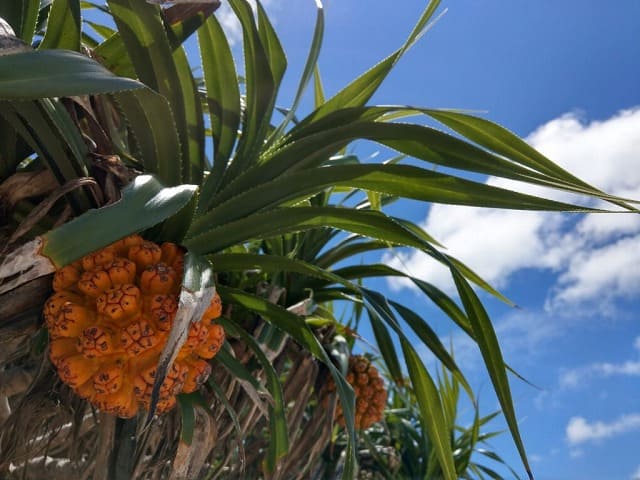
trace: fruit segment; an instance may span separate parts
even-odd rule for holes
[[[365,357],[360,355],[356,355],[349,358],[349,364],[346,379],[353,389],[355,394],[356,403],[355,420],[355,425],[356,429],[364,430],[382,419],[387,397],[387,392],[384,386],[384,382],[375,366]],[[339,401],[336,406],[336,410],[335,414],[336,420],[341,426],[345,426],[345,422],[341,405]],[[335,382],[330,378],[327,387],[328,393],[334,393],[336,389]]]
[[[133,417],[142,409],[149,409],[158,360],[172,326],[177,310],[185,251],[176,244],[164,243],[161,247],[134,234],[58,270],[53,279],[54,294],[45,302],[44,317],[50,338],[49,356],[63,382],[99,410],[125,418]],[[209,360],[220,350],[225,338],[224,329],[215,321],[221,314],[222,307],[220,297],[216,294],[201,321],[191,325],[187,339],[161,387],[156,411],[160,414],[170,410],[176,405],[176,394],[196,391],[212,372]]]

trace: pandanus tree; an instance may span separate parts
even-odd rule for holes
[[[504,361],[492,324],[472,285],[507,300],[413,222],[384,213],[387,202],[406,198],[425,202],[529,210],[590,212],[597,210],[495,187],[467,178],[466,173],[494,176],[598,198],[618,208],[635,211],[632,201],[608,195],[568,173],[502,127],[465,113],[412,106],[370,106],[369,100],[400,58],[427,30],[440,1],[430,1],[403,45],[333,96],[325,99],[317,64],[325,23],[319,1],[311,46],[292,105],[284,109],[276,104],[287,61],[281,43],[261,4],[228,0],[242,28],[244,66],[240,77],[229,41],[214,14],[219,2],[159,5],[139,0],[108,0],[105,7],[76,0],[18,0],[1,4],[0,111],[0,191],[2,259],[0,270],[0,473],[25,478],[69,475],[86,478],[263,478],[355,477],[365,441],[379,472],[412,474],[411,466],[397,467],[379,458],[381,451],[410,463],[410,447],[392,443],[389,433],[423,446],[419,476],[450,479],[491,474],[470,460],[486,419],[478,416],[466,433],[456,436],[454,383],[473,399],[473,392],[453,357],[421,314],[366,286],[367,277],[405,276],[478,345],[507,424],[527,473],[531,474],[518,426]],[[383,265],[362,263],[362,256],[400,247],[422,250],[450,270],[458,295],[454,299],[429,283]],[[350,308],[369,319],[387,382],[377,379],[368,360],[349,373],[349,357],[358,328],[343,315]],[[369,433],[358,433],[364,417],[378,418],[359,409],[386,388],[392,392],[387,416]],[[399,154],[386,163],[363,162],[344,152],[355,141],[374,142]],[[416,342],[426,345],[446,371],[439,384],[416,351]],[[183,43],[194,34],[198,40],[201,78],[195,76]],[[313,110],[302,116],[297,107],[311,84],[315,102]],[[98,11],[113,23],[83,19],[83,9]],[[426,117],[443,125],[450,133],[431,127],[406,118]],[[410,419],[399,423],[400,406],[410,413]]]

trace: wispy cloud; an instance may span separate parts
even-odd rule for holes
[[[569,453],[570,457],[573,459],[579,458],[583,456],[584,455],[584,451],[581,449],[571,449]]]
[[[640,376],[640,361],[628,361],[620,364],[606,363],[594,363],[585,367],[563,371],[560,376],[560,385],[564,387],[577,387],[589,377],[598,376],[608,377],[616,375],[631,376]]]
[[[640,376],[640,360],[632,359],[621,363],[601,362],[595,362],[581,367],[562,370],[560,373],[559,381],[561,388],[575,388],[585,384],[589,379],[594,377],[629,376],[633,377]],[[640,336],[633,341],[633,348],[640,353]]]
[[[577,416],[570,419],[566,428],[566,435],[568,443],[574,446],[585,442],[601,440],[640,429],[640,412],[631,414],[623,415],[617,419],[609,423],[598,421],[591,423],[587,421],[584,417]]]
[[[547,309],[556,312],[582,306],[586,312],[611,313],[616,299],[640,292],[640,249],[630,247],[640,242],[640,216],[623,214],[581,216],[483,209],[442,205],[434,205],[421,225],[448,248],[448,252],[466,263],[494,285],[504,287],[515,272],[528,268],[549,270],[558,273],[558,281],[549,292]],[[640,148],[640,108],[620,112],[606,121],[585,123],[575,114],[564,115],[540,127],[528,137],[528,141],[536,148],[573,173],[608,192],[635,198],[640,197],[640,171],[637,167]],[[383,261],[445,288],[451,288],[448,271],[423,253],[413,253],[386,257]],[[538,188],[490,177],[486,183],[529,193],[542,193]],[[398,288],[411,287],[411,283],[398,279],[391,279],[391,287]],[[554,193],[553,197],[561,200],[576,200],[566,193]]]
[[[593,363],[581,367],[570,369],[566,369],[560,372],[559,381],[560,386],[564,388],[575,388],[584,385],[590,378],[595,377],[626,376],[640,376],[640,360],[628,360],[620,363],[600,362]],[[633,346],[635,349],[640,350],[640,337],[635,339]]]
[[[216,11],[215,15],[225,31],[228,37],[229,42],[233,46],[239,43],[242,39],[242,29],[240,23],[227,2],[223,1],[220,8]],[[280,0],[263,0],[260,2],[269,14],[271,22],[275,24],[273,13],[277,11],[280,5]],[[248,0],[255,12],[256,6],[255,0]]]
[[[530,454],[529,456],[529,460],[533,463],[539,463],[543,462],[544,458],[542,455],[536,454]]]
[[[577,305],[588,304],[590,308],[596,300],[600,307],[598,312],[606,314],[613,314],[616,310],[612,307],[617,299],[632,297],[635,293],[640,292],[640,251],[637,247],[640,241],[640,235],[634,235],[601,247],[590,247],[586,245],[584,250],[574,252],[568,262],[565,270],[560,276],[551,296],[546,304],[547,308],[557,311]]]
[[[640,464],[631,476],[630,479],[631,480],[640,480]]]
[[[242,38],[242,28],[237,18],[227,3],[223,3],[216,13],[217,18],[226,34],[229,42],[232,46],[238,44]]]

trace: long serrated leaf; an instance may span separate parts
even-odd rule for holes
[[[173,53],[180,84],[178,88],[183,96],[178,100],[182,103],[182,108],[177,109],[174,103],[171,108],[175,112],[184,111],[185,132],[178,131],[181,140],[183,161],[182,170],[182,182],[201,184],[205,168],[205,131],[202,107],[195,80],[184,49],[179,47]],[[178,125],[183,124],[177,120]]]
[[[316,0],[316,21],[314,31],[310,48],[294,99],[288,112],[282,122],[278,127],[270,136],[266,145],[270,145],[275,141],[281,137],[289,123],[295,116],[298,106],[307,87],[312,77],[318,72],[317,63],[321,48],[324,31],[324,9],[320,0]],[[324,101],[324,95],[321,93],[322,87],[319,81],[319,72],[315,85],[316,104],[321,97],[322,99],[320,103]]]
[[[142,88],[144,85],[136,81],[115,76],[97,62],[76,52],[61,50],[42,50],[15,54],[7,56],[0,56],[0,99],[23,100],[50,97],[59,97],[106,93]]]
[[[372,266],[355,266],[338,269],[333,273],[340,278],[346,280],[370,276],[391,275],[406,276],[424,293],[453,321],[472,339],[476,341],[474,331],[469,320],[451,298],[431,284],[422,280],[408,275],[384,265]],[[436,335],[424,321],[415,313],[398,303],[391,300],[390,304],[396,308],[422,341],[450,371],[456,375],[456,379],[462,384],[471,399],[473,397],[472,390],[461,372]],[[465,266],[456,260],[450,267],[458,272],[461,276],[467,277],[464,270],[458,270],[459,266]],[[506,363],[504,368],[513,371]],[[474,282],[474,277],[469,278]]]
[[[356,255],[373,251],[390,248],[388,243],[374,240],[367,240],[356,235],[353,235],[348,237],[342,242],[326,250],[316,258],[314,263],[321,268],[327,268],[343,260]]]
[[[613,199],[617,198],[608,195],[584,182],[550,160],[521,139],[503,127],[488,120],[459,112],[442,110],[423,110],[428,114],[445,125],[472,141],[507,158],[512,158],[524,165],[554,177],[561,179],[568,184],[572,184],[595,196],[606,199]],[[634,210],[636,208],[621,202],[621,206]]]
[[[346,107],[364,105],[372,96],[394,66],[402,56],[419,38],[426,30],[429,21],[435,12],[440,2],[439,0],[431,0],[420,17],[404,45],[388,57],[352,82],[346,87],[329,100],[322,104],[313,114],[307,118],[311,121],[320,118],[338,109]]]
[[[474,338],[474,334],[469,320],[466,315],[451,298],[442,291],[433,285],[429,283],[416,278],[411,279],[419,289],[429,297],[440,310],[444,313],[472,338]]]
[[[336,384],[343,409],[348,437],[345,466],[342,478],[349,479],[354,478],[355,470],[355,432],[354,428],[355,414],[355,399],[353,391],[342,375],[332,363],[325,350],[304,321],[299,317],[276,305],[262,298],[251,295],[237,289],[221,286],[219,288],[221,297],[229,303],[236,303],[260,315],[265,319],[290,335],[314,356],[327,366]]]
[[[4,106],[1,113],[24,140],[33,149],[52,171],[60,185],[87,175],[88,171],[84,163],[86,147],[83,142],[77,129],[72,123],[66,110],[56,100],[44,99],[35,101],[13,102]],[[76,191],[69,194],[68,199],[75,212],[79,214],[94,206],[87,194]]]
[[[293,171],[293,166],[297,169],[306,168],[327,163],[328,159],[345,147],[351,141],[358,138],[345,130],[352,123],[365,119],[372,121],[392,107],[372,107],[368,109],[346,109],[335,112],[328,117],[315,122],[307,128],[303,128],[299,125],[287,134],[286,139],[278,143],[277,148],[268,149],[262,153],[259,164],[253,164],[250,168],[238,172],[219,194],[216,199],[217,205],[226,200],[251,188],[255,185],[276,178],[287,171]]]
[[[476,463],[475,466],[480,470],[486,474],[489,475],[490,478],[494,480],[504,480],[504,477],[503,477],[495,471],[488,467]]]
[[[193,78],[182,50],[172,51],[158,7],[145,2],[133,0],[109,0],[109,5],[120,34],[140,80],[165,97],[168,101],[172,110],[177,131],[180,140],[181,158],[176,159],[181,165],[181,180],[189,183],[192,173],[190,162],[196,163],[202,159],[203,147],[203,138],[191,136],[190,127],[196,128],[202,120],[199,114],[199,102],[196,98]]]
[[[412,110],[416,112],[429,113],[429,109],[411,109],[391,107],[363,107],[338,110],[310,124],[301,123],[289,133],[288,143],[281,145],[281,150],[270,152],[265,162],[270,166],[267,174],[259,168],[249,171],[235,182],[233,192],[237,193],[250,182],[256,183],[257,178],[272,178],[283,172],[311,166],[322,160],[321,156],[313,155],[320,145],[344,145],[357,138],[364,138],[376,141],[411,156],[448,167],[517,180],[547,187],[561,189],[575,193],[595,196],[630,209],[629,205],[622,203],[634,201],[605,194],[552,169],[534,169],[535,164],[517,155],[507,159],[434,129],[420,125],[372,122],[383,118],[390,112],[400,112]]]
[[[40,4],[40,0],[13,0],[0,2],[0,17],[7,21],[12,27],[16,36],[22,39],[25,43],[30,44],[32,40],[37,20]]]
[[[91,210],[71,221],[49,232],[44,236],[45,244],[42,253],[51,259],[57,267],[63,266],[128,235],[150,228],[178,212],[191,199],[197,188],[193,185],[183,185],[176,187],[166,188],[151,175],[142,175],[135,178],[122,192],[122,197],[118,202],[96,210]]]
[[[261,148],[269,127],[276,96],[276,85],[269,61],[269,57],[261,40],[250,4],[245,0],[230,0],[229,4],[235,13],[242,26],[245,64],[246,102],[246,109],[242,129],[242,135],[239,140],[234,161],[229,167],[225,173],[223,182],[227,182],[241,172],[257,161],[257,154]]]
[[[327,282],[345,286],[351,295],[361,293],[360,288],[348,280],[356,277],[359,270],[352,275],[349,267],[332,272],[313,264],[298,260],[285,257],[270,255],[244,254],[236,254],[226,254],[210,255],[210,259],[221,271],[243,271],[256,269],[267,272],[277,272],[282,271],[293,272],[321,279]],[[473,338],[473,332],[468,320],[464,314],[448,296],[431,285],[416,278],[412,279],[429,298]],[[421,339],[434,353],[439,359],[454,371],[458,370],[443,346],[436,346],[434,338],[429,337],[436,334],[426,333],[418,326],[413,329],[420,332]],[[315,294],[322,296],[327,289],[320,291],[316,290]],[[465,387],[469,392],[467,382],[462,380]],[[411,324],[414,320],[410,318],[406,321]],[[396,332],[402,331],[398,325]],[[382,274],[379,270],[375,274]],[[395,307],[398,303],[392,302]],[[384,273],[390,273],[386,269]],[[400,271],[396,273],[402,275]]]
[[[439,461],[444,480],[454,480],[458,479],[453,459],[453,453],[451,449],[449,429],[447,427],[440,396],[434,382],[416,352],[407,341],[401,340],[402,347],[413,387],[421,412],[420,421],[430,440]]]
[[[179,159],[181,155],[180,144],[174,125],[174,119],[168,103],[164,97],[147,88],[129,92],[124,92],[114,95],[119,109],[124,115],[124,119],[136,141],[140,157],[146,172],[156,173],[163,184],[170,185],[180,184],[181,172]]]
[[[263,213],[259,213],[227,224],[209,229],[203,228],[199,231],[189,231],[183,244],[188,248],[203,254],[217,252],[229,246],[257,238],[268,238],[286,233],[303,231],[315,228],[328,226],[397,244],[423,249],[432,247],[379,211],[353,211],[348,209],[329,207],[295,207],[297,208],[276,209]],[[434,254],[440,254],[436,250]]]
[[[208,3],[209,4],[191,5],[175,5],[163,11],[163,15],[166,22],[170,27],[170,31],[167,32],[172,49],[179,48],[182,44],[204,20],[203,16],[208,16],[212,11],[214,4]],[[110,70],[118,75],[134,78],[136,75],[135,69],[126,47],[119,33],[116,33],[110,37],[99,45],[94,50],[94,55],[102,59],[104,63]],[[173,9],[181,9],[194,7],[195,15],[186,19],[174,20],[174,12],[179,19],[181,15]],[[101,8],[101,10],[110,15],[112,14],[107,9]],[[93,5],[97,8],[101,7]]]
[[[483,279],[469,267],[452,256],[446,255],[449,262],[453,266],[466,278],[482,288],[484,290],[508,305],[513,307],[517,306],[513,302]]]
[[[53,0],[50,10],[44,37],[38,48],[41,50],[46,49],[64,49],[78,51],[80,50],[81,29],[82,25],[80,4],[79,0]]]
[[[314,78],[314,106],[317,108],[325,102],[325,96],[319,67],[316,65],[313,72]]]
[[[106,14],[110,14],[110,13],[107,7],[103,5],[93,2],[85,0],[81,0],[80,3],[81,9],[96,9]]]
[[[476,294],[464,278],[456,269],[451,269],[452,275],[474,333],[475,338],[483,358],[513,439],[529,478],[533,478],[519,430],[504,361],[495,331],[487,314]]]
[[[221,387],[211,378],[208,379],[208,384],[214,391],[229,415],[237,435],[237,441],[241,467],[243,467],[245,463],[245,457],[243,443],[243,434],[238,415],[229,401]],[[210,474],[207,478],[207,479],[212,478]],[[215,473],[211,471],[211,474]]]
[[[460,382],[470,398],[473,398],[473,392],[462,372],[457,365],[454,359],[449,353],[440,340],[438,336],[423,318],[414,311],[397,302],[390,301],[391,306],[399,313],[404,320],[418,336],[420,339],[446,368],[455,375],[456,380]]]
[[[347,279],[383,276],[404,276],[412,281],[422,290],[430,296],[444,294],[431,285],[402,271],[393,268],[386,265],[377,264],[375,265],[365,265],[344,267],[333,272]],[[468,267],[457,259],[448,255],[436,256],[432,255],[435,260],[450,268],[455,268],[466,278],[501,300],[511,306],[516,306]],[[375,245],[369,249],[363,251],[369,251],[376,248],[388,248],[388,245],[382,244],[380,245]],[[455,312],[452,316],[457,319],[461,316]],[[360,249],[353,249],[353,252],[360,253]],[[451,306],[451,302],[447,302],[447,305]],[[469,326],[466,330],[471,330]]]
[[[372,309],[368,309],[371,327],[374,334],[375,340],[387,368],[394,382],[401,383],[403,379],[403,375],[395,346],[387,328],[384,325],[378,314]]]
[[[206,99],[208,104],[212,136],[214,144],[213,165],[212,170],[204,182],[202,188],[202,201],[205,206],[216,192],[228,163],[237,138],[237,133],[240,122],[240,94],[233,56],[226,36],[219,22],[215,17],[211,17],[198,32],[198,36],[206,91]]]
[[[249,393],[252,398],[256,400],[256,403],[261,405],[263,402],[259,395],[260,393],[265,394],[267,393],[264,388],[260,383],[243,364],[232,355],[226,348],[222,348],[216,355],[214,362],[219,363],[226,368],[235,379],[245,383],[249,386],[244,390],[252,389],[253,391]],[[225,328],[225,334],[232,332]]]
[[[501,177],[582,194],[594,194],[561,179],[536,171],[477,147],[457,138],[432,128],[415,124],[388,123],[375,121],[380,113],[397,107],[364,107],[334,112],[321,120],[303,128],[299,131],[293,130],[287,138],[276,148],[266,152],[261,160],[261,164],[241,173],[219,196],[218,204],[257,185],[276,178],[282,175],[327,164],[327,158],[354,141],[364,139],[377,142],[410,156],[435,164],[466,171]]]
[[[270,68],[274,82],[274,91],[277,92],[287,67],[287,62],[285,54],[279,39],[264,9],[259,1],[256,4],[258,24],[258,35],[267,55]]]
[[[177,73],[172,54],[158,7],[145,2],[137,2],[133,0],[109,0],[108,4],[120,36],[132,61],[138,77],[147,85],[165,96],[170,88],[178,84]],[[170,95],[167,100],[172,100]]]
[[[290,174],[279,179],[257,187],[237,196],[208,212],[195,217],[192,228],[193,233],[205,231],[208,225],[221,225],[242,218],[259,211],[277,207],[288,201],[300,201],[315,193],[331,186],[342,185],[402,196],[422,201],[460,205],[480,205],[486,207],[527,210],[584,211],[598,211],[584,207],[553,201],[455,177],[407,165],[377,165],[351,165],[327,167]]]
[[[511,474],[512,474],[514,479],[521,480],[520,475],[516,472],[509,466],[507,464],[499,455],[494,452],[483,449],[475,449],[480,454],[486,456],[489,458],[506,466]]]
[[[462,453],[456,457],[456,467],[457,471],[466,471],[469,465],[478,441],[480,432],[480,422],[479,411],[477,405],[474,405],[474,416],[472,424],[470,428],[466,429],[462,435],[456,439],[455,446]]]
[[[136,71],[130,56],[120,34],[116,33],[104,41],[94,48],[94,55],[98,56],[109,70],[115,74],[123,77],[136,78]]]
[[[473,393],[468,383],[456,365],[452,358],[445,352],[443,353],[436,336],[426,324],[418,317],[417,322],[415,317],[407,316],[405,319],[410,326],[426,346],[433,351],[436,356],[442,357],[458,381],[462,383],[470,398],[473,398]],[[391,310],[388,300],[381,293],[365,288],[361,288],[360,291],[364,298],[372,320],[377,319],[382,319],[391,327],[403,342],[411,342],[405,332]],[[404,314],[409,310],[404,308]],[[395,307],[399,306],[396,302]]]
[[[328,283],[333,283],[342,285],[355,292],[359,289],[356,285],[335,274],[312,263],[306,262],[302,260],[273,254],[265,255],[249,253],[222,253],[224,254],[211,255],[208,257],[215,266],[221,271],[234,271],[257,270],[268,272],[279,272],[283,271],[296,273],[325,280]]]
[[[88,154],[88,149],[86,144],[77,125],[73,121],[67,110],[61,103],[48,99],[43,99],[38,102],[41,107],[42,112],[50,118],[50,123],[54,125],[60,136],[64,145],[68,148],[75,163],[76,170],[86,175],[88,172],[88,166],[86,163],[86,158]]]
[[[193,432],[195,425],[195,414],[192,401],[188,395],[178,395],[177,400],[181,417],[181,441],[185,442],[187,445],[191,445],[193,437]]]
[[[344,186],[404,197],[429,202],[461,205],[524,210],[575,211],[597,211],[588,208],[541,198],[408,165],[388,165],[363,164],[324,167],[288,174],[276,180],[255,187],[236,196],[208,212],[198,215],[194,220],[192,230],[196,232],[204,229],[209,225],[219,225],[245,217],[250,214],[279,206],[288,201],[300,201],[331,186]]]
[[[231,320],[220,318],[219,322],[229,334],[240,337],[243,342],[251,349],[263,368],[267,376],[268,387],[273,399],[273,403],[270,407],[269,417],[271,437],[267,456],[266,467],[269,472],[273,471],[279,459],[287,453],[289,449],[289,443],[285,413],[284,399],[281,382],[275,369],[254,337],[250,335]]]
[[[313,134],[308,139],[304,137],[297,142],[305,141],[300,146],[295,143],[289,148],[294,151],[302,149],[312,140],[321,143],[331,143],[359,138],[372,140],[387,146],[409,156],[446,167],[521,181],[554,188],[563,188],[581,193],[588,193],[581,190],[576,190],[575,185],[566,182],[561,178],[518,164],[509,157],[503,158],[446,133],[430,127],[407,123],[388,123],[365,120],[355,122],[332,129],[325,129],[321,132]],[[279,163],[289,163],[288,155],[282,160],[270,160]],[[364,116],[367,111],[376,112],[375,107],[370,107],[362,110]],[[329,116],[326,120],[332,119],[336,114]],[[273,156],[284,155],[284,151]],[[295,168],[300,168],[297,163]]]
[[[109,27],[103,24],[95,22],[85,19],[83,19],[83,22],[88,25],[97,33],[102,37],[106,39],[114,35],[116,31]]]

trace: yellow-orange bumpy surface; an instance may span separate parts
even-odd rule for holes
[[[50,358],[62,380],[78,394],[100,410],[125,418],[134,417],[140,408],[148,410],[159,356],[165,344],[178,307],[178,297],[181,285],[184,252],[177,245],[169,243],[158,245],[134,234],[57,271],[53,281],[54,294],[45,303],[44,316],[50,337]],[[224,329],[214,321],[221,315],[221,302],[217,293],[200,323],[191,324],[188,338],[161,387],[157,413],[163,413],[175,407],[177,394],[194,392],[207,378],[212,370],[207,360],[215,356],[224,341]]]
[[[355,424],[356,429],[366,429],[383,418],[383,413],[387,398],[387,392],[384,386],[384,382],[375,366],[365,357],[360,355],[350,356],[347,376],[347,380],[354,390],[356,403]],[[341,405],[339,401],[336,406],[336,419],[339,424],[344,426],[345,422]],[[332,379],[328,383],[327,389],[330,393],[335,392],[336,386]]]

